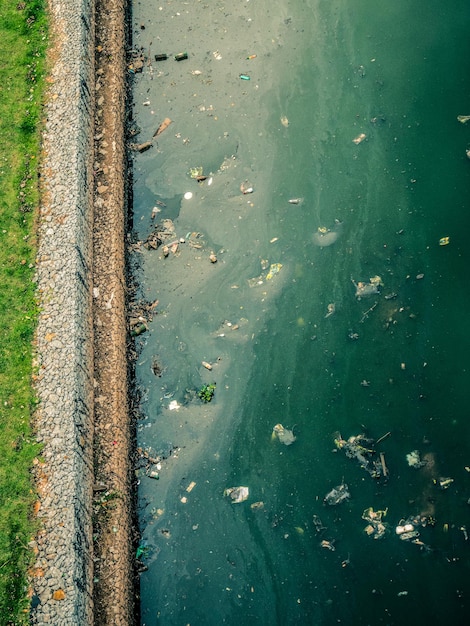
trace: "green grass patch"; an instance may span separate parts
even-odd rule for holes
[[[40,152],[40,131],[47,39],[47,24],[44,0],[1,0],[0,23],[0,317],[1,321],[0,332],[0,625],[29,623],[29,602],[27,595],[27,570],[34,556],[28,546],[36,528],[31,509],[35,498],[31,475],[32,462],[39,449],[31,435],[31,416],[34,406],[34,394],[32,388],[32,343],[37,316],[33,278],[35,258],[35,223],[39,201],[38,182],[38,160]]]

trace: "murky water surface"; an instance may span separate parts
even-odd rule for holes
[[[139,445],[162,458],[157,480],[140,471],[140,514],[147,569],[141,576],[142,624],[467,624],[470,605],[469,566],[470,429],[468,416],[469,204],[470,164],[464,151],[470,146],[470,125],[457,122],[457,115],[470,115],[470,7],[466,1],[390,2],[333,0],[164,2],[142,1],[133,3],[134,46],[150,51],[150,63],[134,80],[135,120],[141,131],[136,141],[149,140],[165,117],[173,121],[148,150],[134,158],[135,232],[144,241],[156,224],[171,218],[175,233],[166,243],[185,240],[165,259],[162,247],[139,252],[143,296],[160,302],[148,333],[140,336],[138,374],[145,417],[139,424]],[[334,441],[364,434],[366,469]],[[326,493],[345,482],[351,497],[335,507],[322,503]],[[248,500],[234,504],[223,490],[241,485],[250,488]],[[272,433],[277,423],[293,431],[296,441],[287,447]],[[362,515],[367,508],[385,511],[383,539],[374,539],[380,520]],[[204,404],[195,395],[202,385],[217,383],[213,402]],[[395,528],[410,522],[417,534],[402,541]],[[410,468],[406,455],[418,450],[424,465]],[[368,471],[373,460],[389,477],[373,478]],[[357,299],[355,281],[373,293]],[[202,168],[203,182],[190,178],[190,168]],[[187,51],[189,59],[177,62],[172,55]],[[169,59],[156,62],[153,55],[165,53]],[[154,361],[162,370],[160,377],[152,372]],[[242,194],[242,183],[254,193]]]

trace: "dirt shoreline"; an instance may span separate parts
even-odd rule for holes
[[[133,481],[132,477],[133,435],[129,396],[131,388],[127,354],[128,345],[126,266],[125,246],[128,208],[127,167],[125,140],[126,114],[126,44],[128,36],[126,6],[124,0],[99,0],[96,5],[96,46],[95,69],[96,78],[95,151],[94,252],[94,305],[95,423],[94,451],[95,473],[94,520],[95,553],[94,588],[94,622],[96,626],[113,625],[132,626],[139,615],[135,600],[135,549]]]

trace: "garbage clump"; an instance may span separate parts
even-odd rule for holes
[[[337,449],[344,451],[347,457],[356,459],[361,467],[367,471],[372,477],[377,479],[381,477],[388,478],[388,472],[383,455],[380,455],[377,459],[376,451],[369,447],[374,441],[361,434],[353,436],[346,440],[339,434],[334,441]]]
[[[422,461],[418,450],[415,450],[405,456],[409,466],[418,469],[426,465],[426,461]]]
[[[470,116],[459,115],[458,117],[457,115],[457,119],[459,122],[464,124],[470,120]]]
[[[331,506],[335,506],[350,499],[350,493],[348,490],[348,484],[342,483],[327,493],[324,499],[324,503]]]
[[[261,259],[261,269],[264,271],[258,276],[248,279],[248,283],[250,287],[255,287],[263,284],[265,280],[272,280],[275,275],[279,273],[282,268],[283,267],[281,263],[275,263],[269,264],[269,261],[266,259]]]
[[[411,541],[419,536],[419,532],[415,530],[414,524],[408,521],[401,520],[399,524],[396,528],[395,531],[401,541]]]
[[[143,49],[138,50],[134,48],[130,53],[128,59],[127,68],[129,73],[132,74],[141,73],[147,61],[147,59],[144,53]]]
[[[207,176],[204,175],[202,166],[200,166],[196,167],[190,168],[189,173],[190,177],[195,180],[199,182],[206,180]]]
[[[272,434],[273,438],[277,437],[282,444],[286,445],[290,445],[296,441],[296,437],[293,432],[293,430],[286,429],[283,425],[279,423],[274,426]]]
[[[224,489],[224,497],[230,497],[233,503],[240,503],[248,499],[249,495],[249,488],[244,486],[228,488]]]
[[[445,237],[440,238],[439,243],[440,246],[445,246],[449,244],[450,242],[450,237],[447,236]]]
[[[288,200],[289,203],[295,205],[299,205],[303,203],[304,199],[303,197],[299,197],[297,198],[292,198]]]
[[[352,277],[351,280],[356,289],[355,297],[359,300],[363,297],[367,297],[373,295],[378,295],[383,284],[382,280],[380,276],[375,276],[371,278],[370,277],[369,282],[355,282]]]
[[[148,236],[144,242],[144,246],[148,249],[153,249],[155,250],[161,245],[165,243],[169,250],[173,244],[178,244],[179,240],[176,237],[175,225],[171,219],[164,219],[162,222],[155,225],[152,232]]]
[[[266,280],[271,280],[275,274],[279,273],[282,267],[282,264],[278,263],[273,263],[275,264],[271,264],[268,273],[266,276]]]
[[[368,507],[370,508],[365,509],[362,515],[362,519],[368,522],[368,525],[364,528],[364,532],[369,536],[373,536],[374,539],[380,539],[384,537],[388,530],[388,524],[382,521],[383,517],[385,517],[387,513],[388,509],[374,511],[372,507]]]

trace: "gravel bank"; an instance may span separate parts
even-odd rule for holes
[[[32,544],[37,560],[31,574],[33,594],[31,616],[32,624],[131,624],[133,615],[132,546],[130,531],[129,432],[127,402],[124,237],[126,205],[124,182],[124,22],[123,1],[105,0],[98,5],[92,0],[50,1],[51,34],[50,71],[42,161],[42,198],[38,227],[37,287],[40,310],[37,338],[37,391],[39,402],[35,424],[38,440],[45,446],[35,469],[39,497],[36,508],[42,529]],[[95,18],[106,15],[106,43],[96,40]],[[100,515],[99,540],[93,545],[93,512],[106,509],[107,515]],[[95,68],[95,53],[102,45],[101,63]],[[98,128],[102,136],[94,143]]]

